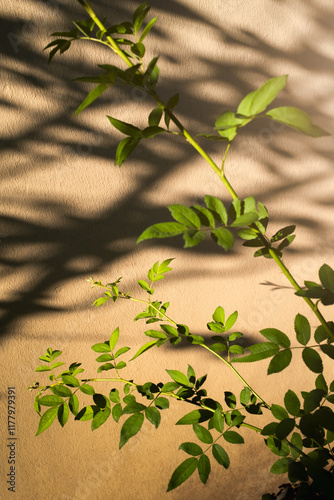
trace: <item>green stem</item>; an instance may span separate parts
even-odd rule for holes
[[[110,35],[106,35],[106,39],[107,39],[111,48],[129,67],[133,67],[133,64],[123,51],[121,50],[115,41]],[[100,20],[97,16],[87,0],[85,0],[85,4],[83,6],[86,11],[91,18],[102,31],[106,29],[102,22]]]
[[[301,290],[301,288],[283,262],[280,257],[278,257],[273,249],[269,248],[269,252],[272,257],[280,268],[285,276],[297,291]],[[321,324],[329,335],[329,338],[334,339],[334,335],[327,323],[325,319],[319,310],[317,306],[312,300],[307,297],[302,297],[309,306],[313,312],[319,320]]]
[[[148,306],[153,308],[157,313],[162,315],[165,319],[176,327],[177,327],[177,323],[170,318],[164,313],[157,308],[150,302],[149,302],[139,299],[133,297],[129,297],[131,301],[142,303]]]
[[[212,350],[207,346],[204,344],[199,344],[200,346],[204,348],[217,357],[231,369],[234,373],[240,380],[254,395],[260,401],[269,409],[270,409],[270,405],[267,404],[253,389],[245,380],[229,361],[228,361]]]

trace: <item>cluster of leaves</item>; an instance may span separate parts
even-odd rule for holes
[[[61,55],[70,48],[72,42],[80,39],[89,40],[97,40],[108,45],[108,39],[112,39],[118,46],[130,48],[129,50],[123,49],[124,53],[130,58],[141,62],[145,54],[145,47],[143,41],[155,23],[157,18],[150,20],[140,34],[140,31],[150,9],[146,1],[135,10],[132,18],[132,22],[127,21],[102,29],[97,25],[95,20],[90,16],[86,20],[73,22],[75,28],[69,31],[56,32],[51,34],[51,36],[60,37],[48,44],[44,50],[48,49],[52,49],[49,54],[49,64],[58,51]],[[102,79],[98,82],[107,83],[115,83],[112,81]],[[81,4],[90,11],[90,7],[86,1],[86,5]],[[102,24],[106,24],[107,19],[105,17]],[[95,81],[91,79],[81,81]],[[129,37],[134,37],[134,39],[129,39]]]
[[[323,369],[323,365],[321,356],[313,347],[319,347],[322,353],[334,360],[334,346],[330,344],[333,340],[322,325],[317,328],[314,333],[315,346],[308,346],[311,336],[311,327],[307,318],[301,314],[297,314],[294,322],[294,326],[297,342],[301,346],[291,347],[291,342],[288,336],[277,328],[267,328],[259,331],[269,342],[262,342],[246,347],[251,353],[242,357],[234,358],[231,362],[236,363],[254,362],[268,358],[272,358],[268,367],[268,375],[281,372],[290,364],[292,357],[292,349],[302,348],[302,358],[306,366],[314,373],[322,373]],[[333,329],[333,323],[329,321],[329,326]]]
[[[313,124],[311,119],[306,113],[299,109],[294,107],[282,107],[274,108],[264,113],[266,109],[276,97],[279,92],[286,86],[288,74],[270,79],[258,89],[250,93],[241,100],[236,112],[227,111],[218,117],[215,123],[215,129],[219,135],[203,134],[199,135],[211,140],[219,140],[227,142],[232,142],[240,129],[250,123],[252,120],[260,118],[268,118],[292,128],[312,137],[320,137],[328,134],[325,130]]]
[[[160,411],[169,408],[169,397],[195,405],[195,409],[180,419],[176,425],[191,425],[199,443],[183,442],[179,448],[190,456],[175,469],[168,486],[168,492],[183,483],[197,470],[201,481],[206,484],[211,470],[210,455],[224,468],[228,468],[230,462],[227,452],[217,441],[238,444],[244,443],[242,436],[235,430],[245,425],[246,414],[261,414],[264,408],[269,409],[276,421],[270,423],[261,431],[269,448],[279,457],[270,470],[275,474],[287,472],[292,485],[299,487],[298,498],[312,498],[320,492],[325,498],[332,499],[333,475],[326,469],[334,458],[330,446],[334,439],[334,413],[328,405],[334,403],[334,381],[328,386],[323,374],[323,362],[319,352],[334,360],[333,323],[319,326],[313,334],[316,345],[310,346],[311,328],[307,319],[298,313],[294,324],[298,346],[293,348],[287,335],[278,329],[268,328],[260,331],[267,341],[247,347],[250,354],[244,355],[244,348],[237,343],[242,336],[241,332],[231,332],[238,315],[236,311],[225,319],[225,310],[217,306],[207,327],[215,334],[207,346],[203,337],[191,334],[187,326],[175,322],[165,315],[170,303],[150,299],[154,292],[153,283],[164,278],[172,258],[160,263],[156,262],[147,275],[148,280],[139,280],[138,284],[148,295],[147,307],[135,317],[135,321],[143,318],[147,324],[159,323],[155,328],[144,332],[151,340],[142,346],[132,358],[136,358],[151,348],[169,342],[173,345],[179,344],[183,338],[212,352],[237,373],[231,363],[250,362],[271,358],[267,374],[279,373],[291,363],[292,349],[300,348],[305,366],[317,375],[314,390],[301,393],[304,404],[290,388],[284,396],[284,407],[276,404],[269,406],[246,385],[241,392],[237,409],[237,397],[229,391],[224,392],[225,411],[221,403],[208,397],[203,385],[207,375],[197,378],[190,364],[186,375],[177,370],[166,370],[173,381],[139,385],[120,377],[119,371],[127,366],[119,357],[129,351],[129,346],[115,350],[119,335],[118,327],[111,335],[110,340],[92,345],[93,351],[99,353],[97,373],[112,370],[115,375],[114,381],[123,384],[124,397],[113,387],[107,396],[96,392],[92,384],[100,379],[80,379],[76,376],[84,371],[79,363],[72,363],[67,370],[57,375],[53,372],[65,363],[56,361],[61,352],[50,349],[39,359],[47,363],[36,368],[36,372],[49,372],[50,385],[42,387],[36,382],[32,389],[39,389],[34,406],[40,417],[37,435],[48,428],[57,417],[61,426],[65,425],[71,412],[77,421],[91,420],[92,431],[106,422],[110,415],[117,422],[126,415],[121,429],[120,448],[132,437],[138,433],[146,419],[157,428],[161,420]],[[117,147],[115,163],[121,166],[142,139],[148,139],[170,130],[171,120],[187,139],[192,138],[173,114],[179,99],[178,94],[173,95],[165,105],[155,91],[159,76],[158,57],[154,57],[145,67],[143,61],[146,52],[144,39],[156,22],[156,17],[143,25],[150,9],[145,1],[135,10],[132,20],[108,27],[105,19],[101,22],[91,8],[88,0],[78,0],[89,15],[89,20],[74,22],[74,30],[52,33],[57,39],[49,44],[49,63],[57,53],[65,53],[76,39],[93,40],[111,48],[129,67],[125,69],[109,64],[99,65],[101,74],[81,77],[79,81],[97,84],[76,110],[77,115],[114,85],[128,85],[142,90],[155,99],[157,105],[149,114],[147,127],[143,129],[110,116],[108,118],[113,127],[126,136]],[[142,233],[137,242],[152,238],[165,238],[183,234],[184,247],[194,247],[204,240],[206,233],[227,252],[234,246],[234,231],[244,240],[243,245],[257,249],[254,255],[281,259],[283,249],[293,242],[295,226],[283,227],[269,239],[265,235],[269,217],[266,208],[250,196],[243,200],[236,197],[228,209],[217,197],[205,196],[205,206],[172,205],[168,207],[174,221],[152,225]],[[286,85],[287,75],[271,79],[242,99],[236,112],[226,111],[218,117],[215,123],[216,134],[199,134],[205,138],[228,143],[220,174],[224,178],[224,162],[230,145],[241,128],[260,118],[270,119],[313,137],[328,135],[326,131],[315,125],[306,113],[294,107],[267,108]],[[307,299],[315,299],[325,305],[334,304],[334,270],[324,264],[319,273],[321,284],[305,281],[305,288],[296,293]],[[93,303],[97,306],[122,298],[142,302],[119,290],[120,279],[106,285],[91,279],[92,286],[105,288],[104,295]],[[93,397],[93,403],[79,410],[79,393]],[[50,408],[41,415],[41,407]],[[164,116],[165,127],[159,126]],[[263,499],[268,500],[271,495],[264,495]]]
[[[211,238],[226,251],[230,250],[234,244],[234,237],[231,230],[236,229],[239,237],[244,240],[243,245],[249,247],[261,247],[253,253],[255,257],[263,256],[267,258],[273,258],[270,252],[274,252],[277,256],[282,257],[282,250],[291,244],[296,236],[292,234],[295,229],[294,225],[286,226],[278,231],[268,240],[265,236],[268,220],[268,212],[263,204],[255,201],[254,197],[250,196],[242,200],[235,198],[227,209],[223,202],[215,196],[205,195],[205,206],[196,205],[189,207],[179,204],[171,204],[168,208],[175,222],[168,222],[158,223],[148,227],[138,238],[137,243],[148,239],[173,237],[183,234],[184,248],[194,247],[204,240],[207,232],[210,232]],[[278,243],[277,248],[272,245]]]
[[[316,299],[324,305],[330,305],[334,304],[334,270],[328,265],[324,263],[319,270],[319,277],[321,285],[316,283],[312,281],[306,281],[304,282],[306,290],[303,289],[296,292],[296,295],[312,299]]]
[[[299,482],[299,498],[313,498],[314,492],[321,492],[325,498],[330,498],[334,490],[334,475],[325,468],[334,462],[334,456],[330,446],[334,439],[334,413],[330,407],[323,404],[327,402],[334,403],[334,381],[328,387],[323,374],[319,374],[315,382],[316,388],[308,392],[302,392],[303,404],[293,390],[288,390],[284,397],[284,406],[273,404],[271,408],[271,412],[276,421],[268,424],[263,428],[261,434],[266,436],[265,443],[272,452],[280,457],[271,467],[271,472],[275,474],[288,473],[289,480],[293,484]]]
[[[92,430],[99,428],[111,416],[116,423],[126,415],[121,428],[119,448],[123,447],[131,437],[135,436],[141,429],[145,419],[157,428],[161,421],[161,410],[169,408],[169,397],[195,405],[196,409],[183,416],[175,425],[191,425],[199,443],[188,441],[181,444],[179,449],[190,455],[174,471],[168,485],[168,492],[179,486],[197,470],[201,481],[205,484],[211,471],[211,455],[224,469],[229,467],[230,459],[224,447],[218,443],[219,439],[231,444],[240,444],[245,442],[237,429],[244,425],[247,414],[258,415],[263,413],[263,409],[269,409],[276,421],[266,425],[261,432],[269,449],[280,458],[272,465],[271,472],[277,474],[288,472],[290,483],[298,483],[302,491],[321,491],[326,495],[333,484],[333,476],[325,469],[333,458],[329,445],[334,441],[334,411],[324,403],[334,404],[334,381],[328,386],[324,377],[322,359],[314,347],[318,347],[325,354],[334,360],[334,348],[326,330],[321,326],[314,331],[315,346],[308,346],[311,336],[311,327],[306,317],[297,314],[294,325],[297,341],[302,347],[302,357],[307,367],[313,372],[318,374],[314,390],[300,393],[303,399],[303,408],[296,394],[289,389],[284,398],[285,408],[276,404],[270,406],[258,399],[249,386],[245,386],[240,393],[238,408],[236,395],[229,391],[224,392],[225,411],[220,402],[210,398],[203,386],[208,375],[197,378],[191,365],[185,374],[177,370],[166,370],[172,381],[165,383],[147,382],[141,385],[120,377],[119,372],[127,364],[117,358],[129,351],[129,347],[116,348],[119,337],[119,328],[114,329],[109,340],[92,345],[92,351],[99,353],[97,372],[114,370],[116,376],[112,380],[123,384],[123,397],[117,388],[112,388],[108,395],[97,393],[91,384],[99,379],[78,379],[77,375],[84,371],[79,363],[72,363],[68,370],[55,375],[53,371],[65,363],[55,361],[62,352],[49,349],[39,359],[47,363],[36,368],[36,372],[50,372],[49,379],[56,384],[40,387],[37,382],[32,388],[39,390],[34,405],[40,417],[37,435],[47,429],[57,417],[63,427],[67,421],[71,412],[78,421],[91,421]],[[287,335],[278,329],[268,328],[260,332],[268,341],[247,347],[250,353],[245,355],[242,346],[233,343],[242,337],[241,332],[230,332],[238,318],[237,310],[227,317],[223,306],[218,306],[207,324],[208,330],[216,334],[211,339],[214,343],[207,347],[213,352],[227,354],[227,363],[252,362],[272,357],[267,374],[281,372],[290,362],[293,348]],[[157,262],[147,272],[148,281],[139,279],[138,286],[148,294],[148,308],[134,319],[144,319],[146,323],[159,322],[159,330],[146,330],[145,335],[154,339],[141,347],[132,359],[136,358],[154,346],[158,347],[168,341],[173,345],[178,344],[183,337],[192,343],[205,346],[205,338],[190,334],[188,326],[174,323],[165,315],[168,304],[150,300],[154,292],[152,284],[164,278],[165,274],[171,270],[170,264],[173,259],[167,259],[161,263]],[[118,290],[119,279],[108,285],[112,291],[111,297],[136,299]],[[79,410],[79,392],[92,397],[93,401]],[[93,282],[93,286],[106,287],[100,282]],[[50,407],[41,415],[41,407]],[[241,355],[230,360],[230,355]],[[52,394],[44,395],[47,390]],[[138,394],[142,400],[137,401]]]

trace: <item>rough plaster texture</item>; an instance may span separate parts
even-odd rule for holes
[[[206,487],[201,486],[196,475],[174,492],[165,494],[168,479],[184,453],[176,451],[180,443],[191,439],[192,431],[173,425],[186,409],[175,403],[156,432],[149,424],[118,453],[119,426],[110,422],[92,434],[89,423],[68,423],[63,430],[56,423],[40,437],[35,437],[38,419],[32,408],[33,395],[25,389],[38,378],[34,372],[38,357],[50,346],[63,349],[65,362],[83,361],[88,377],[96,373],[95,357],[89,346],[104,339],[119,324],[122,344],[138,348],[143,342],[143,326],[130,320],[137,312],[128,303],[92,310],[91,303],[99,294],[86,286],[89,275],[107,281],[123,275],[125,287],[132,293],[137,279],[156,261],[175,256],[174,273],[159,286],[162,299],[171,300],[171,315],[201,334],[215,307],[222,304],[229,313],[239,309],[238,327],[252,341],[260,339],[259,328],[279,327],[293,337],[293,318],[297,312],[308,314],[307,307],[296,298],[280,271],[270,262],[251,259],[250,251],[239,246],[225,256],[211,242],[183,252],[180,240],[144,243],[135,248],[135,239],[147,225],[167,218],[166,204],[200,202],[206,193],[229,199],[213,173],[191,148],[180,139],[164,135],[141,144],[121,170],[112,164],[119,136],[105,118],[106,113],[142,127],[152,105],[140,92],[115,89],[77,118],[72,114],[90,87],[73,81],[75,77],[91,73],[97,63],[112,62],[109,52],[88,44],[79,44],[48,67],[46,54],[42,52],[51,32],[69,27],[71,19],[81,18],[80,6],[73,0],[18,0],[11,2],[0,0],[1,14],[2,81],[0,98],[2,159],[1,178],[1,306],[1,454],[0,498],[75,500],[192,499],[256,500],[283,481],[267,474],[274,457],[264,449],[261,437],[245,431],[246,445],[230,447],[232,467],[224,472],[216,464]],[[160,55],[161,93],[166,99],[178,90],[181,97],[178,114],[193,133],[209,132],[218,114],[237,105],[242,96],[262,84],[267,78],[289,73],[289,81],[278,102],[298,106],[309,112],[317,123],[333,133],[334,100],[333,89],[333,35],[334,7],[331,0],[168,0],[152,0],[153,14],[160,18],[148,44],[148,56]],[[271,231],[296,222],[298,238],[285,259],[298,279],[317,279],[317,268],[325,261],[333,266],[333,145],[331,137],[314,140],[263,122],[246,130],[232,150],[227,167],[228,176],[241,198],[252,194],[271,210]],[[220,399],[224,390],[241,390],[240,383],[215,360],[199,349],[159,349],[134,362],[128,375],[139,381],[166,379],[165,368],[185,370],[189,361],[199,375],[208,373],[207,389],[212,396]],[[280,402],[289,385],[296,390],[310,388],[314,378],[296,358],[284,375],[265,377],[266,363],[240,367],[240,372],[270,401]],[[17,415],[16,494],[7,491],[7,386],[16,386]],[[138,4],[137,0],[98,1],[93,2],[97,12],[121,22]],[[218,162],[223,152],[213,142],[204,145]],[[325,368],[330,379],[331,366]]]

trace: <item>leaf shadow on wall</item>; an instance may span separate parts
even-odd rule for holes
[[[67,151],[73,160],[94,167],[99,175],[98,163],[110,159],[111,170],[117,142],[122,138],[111,129],[100,127],[96,120],[88,125],[81,119],[74,117],[73,112],[90,89],[72,80],[77,76],[96,73],[93,51],[83,60],[85,53],[76,48],[57,59],[48,67],[46,54],[36,49],[35,38],[37,32],[34,25],[25,19],[8,18],[3,18],[1,27],[5,55],[4,66],[6,76],[5,91],[0,104],[9,119],[6,133],[0,142],[7,160],[0,174],[4,189],[4,214],[1,218],[2,254],[1,261],[3,278],[10,279],[33,268],[31,278],[25,287],[11,285],[2,297],[3,316],[0,320],[1,334],[9,333],[13,321],[40,313],[57,311],[52,306],[43,304],[44,299],[62,282],[74,280],[84,272],[97,275],[104,267],[133,252],[131,245],[114,250],[112,246],[118,240],[133,241],[150,224],[168,219],[168,212],[155,202],[143,202],[149,193],[198,157],[197,153],[177,138],[174,144],[169,136],[156,139],[164,149],[173,148],[173,154],[160,155],[148,140],[133,153],[130,165],[146,163],[146,175],[135,177],[132,189],[124,194],[115,205],[111,199],[110,205],[96,215],[86,216],[62,199],[45,197],[43,185],[32,185],[29,177],[52,169],[57,161],[63,162]],[[161,54],[161,72],[168,61],[180,69],[178,78],[162,76],[159,91],[165,99],[180,89],[182,100],[178,109],[184,123],[191,123],[196,132],[210,132],[218,113],[236,106],[238,101],[224,100],[224,88],[231,88],[239,98],[257,87],[257,83],[273,77],[264,61],[287,61],[311,72],[330,73],[332,58],[305,38],[293,49],[283,53],[256,33],[240,28],[232,32],[216,24],[206,15],[176,1],[167,4],[154,0],[152,15],[160,14],[171,23],[192,20],[200,29],[203,25],[219,38],[226,50],[239,46],[247,53],[251,50],[253,56],[239,62],[196,54],[190,64],[206,66],[206,76],[181,74],[187,50],[183,50],[176,33],[156,24],[151,38],[165,42],[166,51]],[[269,150],[277,155],[277,165],[268,154],[260,160],[267,174],[279,180],[264,192],[260,182],[251,193],[264,203],[278,196],[292,196],[301,187],[305,189],[327,178],[325,172],[290,178],[278,171],[279,159],[294,159],[298,153],[286,147],[284,140],[272,141],[269,128],[269,138],[262,141],[261,148],[247,150],[247,154],[257,154]],[[62,18],[71,19],[83,17],[75,2],[71,8],[58,3],[35,1],[36,7],[42,6],[46,15],[43,28],[46,34],[65,27]],[[141,96],[127,90],[103,95],[91,113],[119,106],[119,119],[122,110],[129,106],[135,109],[141,104]],[[311,20],[331,36],[329,18],[334,19],[334,10],[329,7],[321,7],[310,1]],[[290,104],[303,108],[325,128],[329,121],[322,102],[306,103],[301,99]],[[266,125],[260,123],[249,130],[245,129],[243,142],[236,146],[236,152],[241,154],[246,142],[265,136]],[[318,240],[326,228],[311,216],[298,214],[299,224],[309,229]],[[112,8],[116,21],[124,20],[138,3],[132,0]],[[190,250],[203,256],[220,254],[220,248],[209,242]],[[321,158],[333,159],[333,149],[322,151],[316,142],[310,139],[309,152]],[[202,88],[206,83],[221,85],[222,93],[208,96],[192,89]],[[82,257],[92,259],[90,269],[71,269],[70,262]],[[219,154],[215,143],[202,143],[208,152],[215,157]],[[169,248],[181,248],[181,239],[164,241]],[[109,2],[95,1],[96,12],[103,13]],[[202,200],[188,198],[179,201],[185,204],[193,204]],[[168,45],[174,43],[173,58],[168,54]],[[10,196],[6,199],[6,186],[13,186]],[[282,224],[295,222],[295,218],[289,216]],[[48,212],[57,222],[48,224]],[[334,204],[328,197],[325,202],[329,209]],[[196,280],[202,274],[199,268],[193,275]],[[286,99],[278,99],[278,105],[290,100],[289,94]],[[49,40],[39,40],[41,49]],[[69,160],[67,175],[71,175]],[[38,214],[43,215],[43,223],[39,219]],[[58,107],[51,107],[58,100]],[[274,215],[271,220],[278,223]],[[60,315],[65,309],[59,308]]]

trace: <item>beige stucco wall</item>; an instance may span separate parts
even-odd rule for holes
[[[144,325],[131,320],[140,311],[127,302],[92,310],[91,305],[99,293],[90,289],[86,281],[91,275],[106,282],[123,275],[124,288],[133,293],[137,281],[155,261],[174,257],[174,272],[159,285],[160,298],[171,301],[170,313],[178,322],[188,324],[193,332],[204,333],[215,307],[221,305],[230,313],[239,310],[238,328],[252,341],[260,339],[259,329],[278,326],[293,338],[293,319],[297,312],[308,315],[313,326],[318,326],[300,299],[296,298],[278,268],[271,261],[252,260],[250,251],[238,245],[227,255],[209,242],[189,251],[182,250],[180,239],[144,243],[135,248],[135,239],[147,225],[167,219],[166,205],[174,203],[197,204],[206,193],[229,199],[212,172],[189,146],[177,137],[165,136],[143,143],[121,169],[113,166],[116,145],[120,138],[105,118],[106,114],[143,126],[152,104],[139,93],[115,89],[77,118],[73,113],[90,87],[73,81],[75,77],[90,73],[97,63],[111,62],[110,53],[83,42],[47,66],[47,54],[42,52],[51,32],[69,27],[71,20],[82,17],[76,1],[0,0],[2,18],[1,137],[2,148],[1,189],[1,336],[0,497],[6,499],[14,495],[7,490],[7,386],[15,386],[17,410],[16,499],[112,499],[120,500],[168,498],[175,500],[197,499],[255,500],[284,481],[267,473],[275,457],[264,449],[262,438],[245,430],[246,445],[230,447],[232,467],[226,471],[215,465],[205,488],[195,475],[182,487],[167,494],[166,487],[172,471],[183,459],[184,453],[176,450],[181,442],[192,439],[192,430],[173,424],[189,409],[173,403],[156,432],[149,424],[118,453],[119,427],[112,420],[92,434],[90,424],[70,421],[62,430],[57,423],[36,438],[38,419],[32,408],[33,396],[25,388],[39,378],[34,372],[39,357],[49,346],[63,350],[65,362],[82,361],[88,378],[96,373],[95,355],[89,346],[108,337],[114,328],[120,325],[121,343],[137,349],[145,340]],[[334,100],[333,89],[333,35],[334,7],[331,0],[175,0],[166,2],[153,0],[152,14],[160,17],[147,44],[149,57],[160,54],[161,94],[166,98],[180,91],[179,117],[193,133],[210,132],[216,117],[270,77],[289,73],[288,87],[280,95],[279,104],[296,105],[309,112],[317,123],[333,133]],[[245,131],[229,155],[227,174],[241,198],[253,193],[271,212],[270,232],[296,222],[297,240],[285,259],[298,280],[317,279],[317,270],[324,261],[333,266],[333,137],[314,140],[264,122]],[[219,362],[197,348],[160,348],[138,358],[124,374],[140,382],[167,380],[165,368],[185,371],[189,362],[199,375],[208,373],[207,389],[212,397],[221,398],[224,390],[240,391],[241,385]],[[280,403],[287,388],[311,390],[315,376],[306,370],[297,354],[283,376],[265,377],[267,362],[240,367],[241,372],[267,401]],[[137,0],[94,1],[98,13],[120,22],[138,5]],[[206,143],[205,147],[218,162],[222,153],[215,143]],[[327,362],[326,373],[330,380],[332,367]]]

